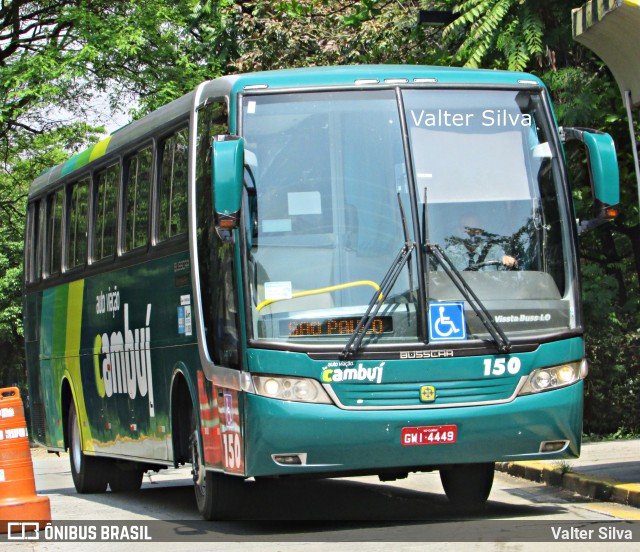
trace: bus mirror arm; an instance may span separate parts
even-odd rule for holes
[[[605,224],[612,221],[612,218],[604,217],[598,217],[593,219],[585,220],[576,219],[577,229],[579,235],[592,230]]]
[[[581,233],[599,226],[613,219],[618,215],[620,198],[619,185],[619,173],[615,146],[613,140],[609,134],[597,130],[574,127],[560,129],[563,142],[575,140],[584,144],[587,154],[590,181],[593,201],[594,215],[593,219],[578,222],[578,232]]]
[[[234,135],[218,135],[213,138],[212,145],[212,166],[214,207],[216,228],[224,230],[232,230],[238,227],[241,204],[244,169],[244,139]]]

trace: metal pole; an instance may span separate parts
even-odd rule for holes
[[[639,218],[640,216],[640,165],[638,157],[638,150],[635,132],[634,123],[631,105],[631,90],[626,90],[624,94],[625,102],[627,113],[634,161],[637,187],[638,198]]]

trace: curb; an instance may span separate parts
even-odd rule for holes
[[[616,480],[607,478],[600,478],[580,473],[579,471],[568,471],[562,467],[542,462],[530,461],[528,462],[500,462],[495,464],[497,470],[510,475],[553,486],[578,494],[584,497],[602,501],[614,502],[640,508],[640,483],[622,483]]]

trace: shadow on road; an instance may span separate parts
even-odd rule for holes
[[[242,509],[231,516],[236,521],[214,522],[201,522],[196,508],[192,486],[186,481],[173,481],[156,484],[146,483],[139,492],[77,495],[78,500],[89,501],[99,508],[100,504],[119,509],[123,520],[130,519],[130,515],[142,515],[165,521],[165,530],[184,538],[209,536],[214,540],[263,540],[323,540],[324,535],[331,540],[337,535],[344,540],[354,540],[365,531],[368,537],[383,540],[421,540],[425,538],[425,531],[444,531],[448,534],[477,531],[498,520],[518,518],[524,520],[561,514],[567,511],[562,507],[546,503],[517,506],[490,500],[485,510],[472,516],[462,516],[449,503],[444,494],[418,491],[389,484],[365,481],[331,479],[327,480],[287,480],[247,481]],[[70,489],[48,490],[68,494]],[[455,523],[465,520],[464,524]]]

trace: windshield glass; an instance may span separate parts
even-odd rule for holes
[[[383,279],[405,242],[401,212],[397,194],[411,217],[398,105],[394,90],[361,92],[331,92],[245,97],[243,104],[243,132],[246,142],[245,158],[251,183],[245,213],[254,338],[270,340],[307,340],[344,344],[350,337]],[[417,288],[415,270],[410,263],[405,265],[369,330],[371,339],[389,341],[417,341],[415,305],[407,305],[408,290]],[[410,266],[414,283],[410,284]]]
[[[419,202],[427,201],[428,234],[430,242],[438,244],[505,333],[515,337],[535,331],[557,331],[575,326],[573,276],[565,209],[559,203],[563,197],[557,153],[552,147],[540,95],[526,91],[441,91],[409,90],[403,94]],[[463,299],[441,267],[431,259],[427,293],[431,301],[458,301]],[[467,308],[466,321],[468,334],[483,337],[487,331]]]
[[[404,113],[400,112],[395,89],[255,95],[242,97],[242,133],[245,138],[246,191],[243,211],[248,289],[252,316],[252,338],[257,340],[341,346],[347,343],[372,300],[381,303],[362,345],[421,342],[419,311],[429,305],[418,305],[418,257],[421,247],[417,247],[403,266],[390,291],[381,296],[379,288],[407,242],[419,242],[413,231],[419,213],[413,212],[406,160],[411,155],[418,205],[427,197],[429,238],[443,249],[507,333],[516,335],[572,327],[573,306],[570,267],[566,257],[568,235],[558,203],[559,173],[542,121],[540,99],[522,91],[403,90]],[[430,302],[464,300],[438,263],[427,256],[422,281]],[[465,339],[485,338],[487,331],[465,304]],[[401,115],[409,132],[410,152],[404,152]],[[510,267],[503,263],[504,255],[515,259]],[[473,260],[466,251],[476,242]]]

